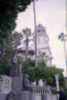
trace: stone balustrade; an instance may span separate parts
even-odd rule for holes
[[[32,89],[33,92],[36,93],[44,94],[49,93],[48,89],[44,86],[43,87],[37,86],[33,86]]]

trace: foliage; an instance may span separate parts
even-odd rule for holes
[[[64,89],[64,91],[67,98],[67,88]]]
[[[16,47],[20,44],[20,39],[22,35],[20,33],[15,33],[10,35],[11,35],[8,37],[7,41],[4,43],[4,45],[3,45],[4,47],[2,47],[3,53],[2,53],[2,56],[0,57],[0,74],[9,74],[10,73],[10,70],[12,65],[12,58],[13,58],[15,52]],[[17,40],[18,37],[18,40]],[[16,41],[18,41],[16,42]],[[17,42],[19,42],[17,43]],[[18,44],[19,43],[19,44]]]
[[[54,86],[56,85],[55,75],[58,74],[59,76],[60,87],[61,86],[65,85],[64,84],[64,77],[61,69],[59,69],[55,67],[49,67],[51,68],[47,68],[48,72],[47,84]]]
[[[32,0],[6,0],[6,3],[5,0],[0,0],[0,43],[4,42],[3,41],[2,39],[7,39],[8,35],[11,34],[12,30],[14,30],[14,29],[16,25],[15,21],[17,17],[17,14],[20,12],[25,10]]]
[[[45,76],[44,71],[46,74],[45,70],[46,64],[44,62],[37,65],[37,67],[35,67],[35,62],[30,60],[29,60],[25,62],[24,65],[24,72],[28,74],[30,77],[30,78],[33,82],[35,80],[44,79],[45,78],[47,74]]]
[[[55,76],[57,74],[59,74],[59,78],[60,86],[64,86],[64,77],[61,69],[59,69],[55,67],[50,67],[50,68],[43,62],[38,64],[38,65],[36,68],[34,62],[33,63],[30,61],[26,62],[28,63],[25,62],[24,65],[24,72],[28,74],[30,76],[30,80],[34,81],[35,79],[37,81],[41,79],[44,80],[46,80],[47,84],[52,85],[50,86],[55,86],[56,85]]]
[[[28,55],[29,43],[30,42],[29,38],[31,35],[31,29],[29,28],[25,28],[24,30],[23,28],[23,33],[25,46],[25,51],[26,51],[25,55],[25,59],[27,59]]]
[[[8,71],[10,70],[11,62],[12,53],[13,51],[9,49],[5,49],[4,54],[0,59],[0,74],[8,74],[9,72]]]
[[[22,41],[23,37],[22,33],[15,32],[11,34],[10,34],[8,38],[8,42],[9,44],[7,45],[11,47],[9,48],[16,49],[21,43],[21,39]]]
[[[4,53],[0,54],[0,74],[4,74],[8,72],[10,67],[8,66],[11,66],[11,59],[13,55],[14,50],[13,52],[14,46],[15,48],[18,44],[19,43],[17,39],[14,38],[16,37],[14,36],[18,36],[17,35],[13,36],[12,37],[12,32],[15,28],[16,24],[16,21],[15,23],[18,14],[19,12],[24,11],[31,2],[33,0],[5,0],[7,1],[3,0],[0,0],[0,50],[1,48],[3,52]],[[15,42],[14,39],[17,40]]]

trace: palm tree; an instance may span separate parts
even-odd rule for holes
[[[31,29],[29,28],[25,28],[24,30],[23,28],[23,33],[25,38],[24,43],[25,41],[25,52],[26,50],[25,56],[26,61],[27,60],[28,54],[29,43],[30,39],[29,41],[29,36],[31,36]]]

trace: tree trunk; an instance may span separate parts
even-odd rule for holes
[[[29,41],[27,37],[26,42],[26,49],[25,60],[27,60],[28,56],[28,49]]]
[[[36,80],[36,84],[38,87],[38,80]]]

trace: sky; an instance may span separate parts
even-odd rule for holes
[[[36,4],[36,16],[37,24],[41,24],[45,27],[50,40],[50,45],[53,57],[53,64],[57,66],[56,67],[65,69],[64,70],[64,75],[66,74],[65,67],[66,69],[65,62],[64,47],[64,43],[60,40],[58,39],[58,35],[62,32],[64,32],[66,35],[66,24],[65,26],[66,20],[66,0],[35,0],[37,1]],[[34,30],[34,26],[33,15],[33,8],[32,3],[31,3],[26,10],[26,11],[19,14],[16,21],[17,24],[16,31],[20,31],[19,32],[24,28],[28,27],[32,29],[32,31]]]

